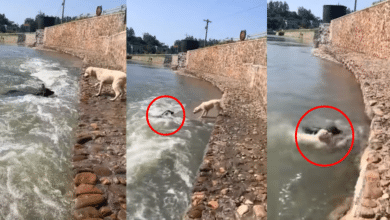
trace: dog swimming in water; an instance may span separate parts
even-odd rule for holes
[[[51,90],[47,88],[46,88],[44,84],[41,84],[41,88],[40,89],[30,88],[26,88],[22,90],[11,90],[5,93],[4,95],[13,96],[21,96],[30,94],[32,95],[39,96],[48,97],[54,94],[55,93]]]
[[[335,126],[329,126],[324,129],[325,128],[311,127],[302,127],[303,132],[299,132],[297,135],[298,143],[309,144],[313,145],[317,148],[329,148],[327,149],[336,148],[341,148],[345,146],[346,146],[350,137],[345,137],[341,135],[343,132]]]

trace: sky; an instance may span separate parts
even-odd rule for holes
[[[301,0],[286,0],[286,1],[289,6],[289,10],[292,11],[297,11],[299,7],[303,6],[304,8],[309,9],[310,9],[313,14],[317,17],[323,18],[323,5],[339,5],[337,4],[343,5],[349,8],[353,11],[354,10],[355,0],[317,0],[313,1]],[[370,6],[374,2],[378,0],[357,0],[357,6],[356,11],[361,10]],[[271,0],[267,0],[268,3]],[[280,0],[278,0],[283,2],[285,2],[281,0]]]
[[[62,4],[63,0],[4,0],[1,4],[0,10],[0,14],[4,14],[9,20],[14,22],[19,25],[23,24],[26,18],[35,18],[39,11],[42,11],[45,15],[62,17]],[[94,14],[96,13],[96,7],[102,5],[103,10],[114,8],[123,4],[127,4],[126,0],[65,0],[65,5],[64,16],[68,16],[72,17],[87,13]]]
[[[207,38],[221,40],[227,38],[239,38],[241,30],[246,30],[247,35],[260,33],[266,31],[266,9],[267,7],[266,0],[163,0],[129,0],[127,3],[128,10],[127,19],[127,26],[133,28],[136,36],[142,37],[144,33],[148,33],[154,36],[161,42],[169,46],[173,45],[175,40],[185,39],[186,35],[204,39],[205,37],[205,29],[206,23],[204,19],[210,19]]]

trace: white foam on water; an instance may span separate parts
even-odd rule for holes
[[[77,111],[76,107],[78,88],[76,76],[72,76],[67,69],[52,61],[39,58],[31,58],[17,64],[20,72],[26,75],[26,79],[22,84],[13,86],[12,89],[17,89],[40,86],[39,80],[43,82],[46,86],[55,92],[55,96],[46,98],[32,95],[28,95],[12,97],[0,97],[0,166],[5,168],[0,169],[0,181],[3,186],[0,190],[0,200],[5,205],[0,205],[0,219],[28,219],[31,212],[37,220],[40,215],[44,219],[60,219],[70,212],[70,200],[64,196],[59,188],[65,189],[70,180],[65,178],[70,171],[68,166],[67,157],[71,146],[67,146],[72,134],[72,129]],[[32,204],[35,210],[28,209]]]

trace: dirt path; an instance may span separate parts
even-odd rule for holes
[[[390,195],[390,191],[389,187],[390,183],[390,117],[390,61],[385,59],[381,59],[340,48],[323,46],[322,51],[330,55],[352,72],[357,80],[360,84],[364,100],[366,113],[371,120],[369,143],[361,158],[361,170],[359,178],[355,187],[355,193],[352,204],[339,208],[332,213],[331,219],[355,220],[370,219],[375,219],[386,220],[390,218]]]
[[[83,71],[80,75],[79,85],[80,87],[79,122],[76,134],[77,142],[73,148],[73,168],[75,172],[74,182],[75,188],[74,193],[75,201],[73,215],[75,219],[85,219],[126,220],[126,131],[126,93],[121,100],[109,101],[114,95],[111,85],[107,85],[103,86],[102,95],[98,97],[94,97],[98,90],[94,85],[97,81],[95,78],[86,78],[82,76],[87,66],[84,66]]]
[[[206,151],[202,165],[201,165],[194,183],[193,194],[190,206],[186,214],[185,219],[266,219],[267,201],[267,156],[266,158],[267,134],[266,113],[259,98],[254,96],[252,91],[245,89],[249,86],[232,79],[208,74],[184,71],[180,69],[179,74],[189,74],[210,82],[219,88],[224,94],[222,98],[224,103],[225,109],[223,115],[217,117]]]

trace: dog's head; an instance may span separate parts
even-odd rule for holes
[[[322,129],[319,132],[318,130],[317,136],[318,134],[318,138],[321,142],[330,143],[332,137],[332,133],[329,132],[329,131]]]
[[[96,74],[95,69],[94,71],[93,67],[88,67],[85,72],[84,77],[87,77],[92,76]]]
[[[196,107],[193,112],[194,114],[202,110],[201,109],[200,107]]]

